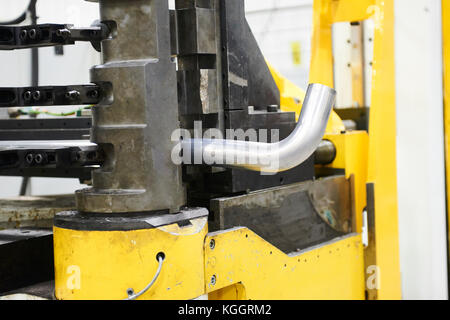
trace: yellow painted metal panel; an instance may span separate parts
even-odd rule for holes
[[[206,291],[210,293],[212,298],[227,298],[266,299],[272,300],[283,299],[365,299],[364,270],[364,256],[360,235],[352,235],[320,246],[305,252],[301,252],[297,255],[286,255],[245,227],[218,233],[209,234],[205,242],[205,279],[216,279],[212,282],[206,283]],[[209,245],[211,240],[215,240],[215,245],[212,250]],[[235,284],[240,284],[244,287],[240,289]]]
[[[443,35],[444,79],[444,103],[445,105],[444,110],[445,132],[446,160],[446,172],[447,194],[447,203],[448,221],[450,221],[450,0],[442,0],[442,10],[443,14],[442,18],[443,28]],[[448,239],[450,239],[450,228],[448,231]],[[450,249],[450,242],[448,248]],[[450,251],[449,254],[450,257]]]
[[[394,0],[376,0],[376,7],[373,68],[372,89],[372,96],[369,129],[369,162],[368,181],[374,183],[375,193],[375,214],[376,260],[380,273],[380,285],[378,290],[378,299],[401,299],[401,284],[399,258],[399,244],[398,221],[397,194],[396,141],[395,67],[394,56]]]
[[[379,299],[401,299],[401,289],[399,259],[396,165],[396,125],[395,90],[394,39],[394,0],[315,0],[313,8],[314,12],[313,21],[314,27],[312,45],[310,81],[327,85],[333,87],[332,23],[347,21],[350,22],[373,18],[375,23],[374,53],[372,84],[372,99],[371,103],[368,168],[368,182],[374,183],[375,199],[376,261],[380,271],[380,285],[377,295]],[[357,157],[354,161],[364,161]]]
[[[334,88],[333,69],[332,33],[331,0],[314,0],[313,7],[313,33],[311,47],[312,52],[311,55],[310,80],[311,83],[320,83]]]
[[[77,231],[54,227],[55,269],[55,279],[56,297],[61,300],[96,299],[108,300],[123,299],[127,298],[127,289],[132,288],[137,293],[146,287],[155,274],[158,266],[156,255],[163,251],[166,257],[160,276],[151,288],[140,299],[191,299],[196,298],[204,294],[204,260],[203,247],[204,239],[207,233],[207,217],[190,221],[193,225],[189,227],[181,228],[176,224],[155,229],[128,231]]]
[[[282,111],[287,112],[296,112],[296,120],[298,121],[305,96],[306,92],[284,77],[272,66],[268,63],[269,68],[278,88],[280,92],[280,107]],[[346,129],[341,119],[334,110],[332,111],[330,117],[326,130],[327,133],[339,133]]]

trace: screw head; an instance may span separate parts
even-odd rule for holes
[[[212,238],[209,244],[210,249],[213,250],[215,247],[215,240],[213,239]]]
[[[29,31],[29,35],[30,39],[34,39],[32,40],[36,39],[37,35],[37,33],[36,29],[32,29]]]
[[[66,29],[59,29],[57,30],[56,31],[56,36],[66,38],[71,34],[70,30]]]
[[[35,101],[39,101],[41,98],[41,93],[40,91],[37,91],[33,92],[33,98]]]
[[[216,283],[216,275],[213,275],[210,282],[212,286],[213,284],[213,287]]]

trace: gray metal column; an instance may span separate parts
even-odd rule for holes
[[[103,65],[94,67],[91,71],[92,82],[110,82],[112,86],[113,103],[93,107],[93,116],[92,141],[98,144],[107,156],[105,166],[93,173],[93,188],[77,191],[77,209],[82,212],[117,213],[168,210],[176,213],[185,203],[185,190],[182,183],[181,167],[174,165],[171,159],[171,152],[174,144],[171,140],[172,132],[179,127],[176,67],[170,58],[170,29],[168,0],[100,0],[101,21],[114,23],[112,38],[102,42]]]

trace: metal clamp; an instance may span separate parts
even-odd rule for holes
[[[110,29],[105,23],[95,23],[93,26],[85,28],[76,28],[72,25],[66,24],[43,24],[23,26],[0,26],[0,50],[10,50],[63,45],[73,45],[77,41],[85,41],[90,42],[97,51],[100,51],[100,42],[108,38],[110,34]]]

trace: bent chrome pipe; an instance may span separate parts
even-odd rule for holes
[[[184,154],[183,158],[194,159],[194,164],[203,164],[238,168],[266,173],[276,173],[291,169],[301,164],[313,154],[322,140],[336,96],[336,90],[320,84],[310,84],[307,91],[298,123],[294,131],[286,139],[275,143],[253,142],[218,139],[189,139],[181,141],[181,147]]]

